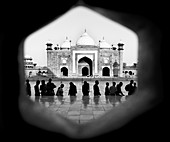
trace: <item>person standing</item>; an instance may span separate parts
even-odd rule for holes
[[[47,91],[47,87],[45,83],[45,80],[42,80],[41,83],[40,87],[41,95],[42,96],[46,96]]]
[[[116,95],[120,96],[124,96],[124,94],[122,92],[121,88],[123,84],[121,81],[116,87]]]
[[[94,85],[93,88],[94,92],[94,96],[100,96],[101,94],[98,86],[99,82],[100,81],[96,80]]]
[[[128,95],[132,95],[134,91],[134,89],[133,85],[134,81],[132,80],[130,80],[130,83],[125,86],[125,89],[128,93]]]
[[[26,84],[26,92],[28,96],[31,96],[31,86],[29,82],[29,79],[27,79],[26,82],[25,86]]]
[[[40,81],[38,80],[37,79],[36,84],[34,87],[35,92],[35,96],[40,96],[40,92],[39,87]]]
[[[105,92],[105,96],[106,96],[110,95],[109,82],[106,82]]]
[[[76,96],[77,90],[76,86],[73,84],[73,82],[68,83],[70,84],[70,89],[69,87],[68,95],[72,96]]]
[[[132,94],[134,94],[137,89],[136,81],[135,83],[134,81],[133,90]]]
[[[89,83],[86,82],[88,81],[84,81],[84,84],[82,86],[82,90],[83,96],[89,96]]]
[[[110,88],[110,95],[112,96],[116,95],[116,90],[117,92],[116,87],[116,82],[112,82],[112,86]]]
[[[56,89],[56,84],[55,86],[53,82],[52,84],[52,79],[50,78],[47,84],[47,96],[54,96],[55,95],[54,90],[55,87]]]
[[[63,96],[63,90],[64,84],[61,84],[60,87],[58,87],[56,94],[56,96]]]

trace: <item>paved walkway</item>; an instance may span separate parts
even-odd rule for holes
[[[50,96],[35,98],[34,95],[31,99],[38,102],[51,110],[64,116],[70,119],[79,124],[85,123],[90,121],[91,120],[96,119],[114,107],[115,107],[124,101],[126,101],[124,95],[123,97],[119,96],[108,96],[107,98],[103,95],[102,95],[99,97],[95,97],[90,95],[89,97],[87,96],[83,97],[82,95],[78,94],[77,93],[77,97],[71,97],[66,95],[63,97],[53,96],[55,97],[48,97]]]

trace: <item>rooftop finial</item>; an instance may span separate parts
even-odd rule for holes
[[[103,35],[103,39],[104,41],[104,37]]]
[[[52,44],[51,40],[49,38],[46,44]]]
[[[86,27],[85,29],[85,34],[86,32]]]
[[[123,44],[123,42],[121,38],[119,42],[119,43]]]

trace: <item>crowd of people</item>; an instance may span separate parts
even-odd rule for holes
[[[53,83],[51,78],[50,78],[47,83],[46,85],[45,80],[41,80],[41,85],[39,80],[37,80],[35,85],[34,86],[35,96],[56,96],[63,96],[64,90],[63,92],[64,85],[62,82],[59,87],[58,86],[57,90],[55,94],[54,88],[56,88],[56,85]],[[109,82],[106,82],[105,90],[104,91],[104,95],[107,96],[114,96],[116,95],[121,96],[125,96],[125,95],[122,91],[123,82],[119,82],[117,85],[116,82],[112,82],[112,84],[113,85],[109,86]],[[130,80],[130,83],[125,86],[125,89],[128,93],[128,95],[133,95],[137,88],[136,82],[133,81],[135,80]],[[83,96],[89,96],[90,88],[90,86],[88,82],[86,81],[84,81],[82,87],[82,92]],[[77,88],[75,84],[72,82],[70,82],[69,85],[70,85],[68,93],[69,96],[76,96],[77,92]],[[99,85],[99,82],[100,81],[96,80],[94,85],[93,86],[93,95],[96,96],[101,96]],[[26,81],[26,92],[28,96],[31,96],[31,86],[28,79]]]

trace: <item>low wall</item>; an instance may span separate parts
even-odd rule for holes
[[[51,79],[54,81],[93,81],[97,80],[102,81],[127,81],[132,80],[137,81],[137,78],[131,78],[117,77],[116,78],[106,77],[100,78],[102,77],[98,78],[87,77],[81,78],[83,77],[79,78],[81,77],[75,78],[69,78],[65,77],[61,78],[53,77]],[[27,78],[28,79],[31,81],[41,80],[45,80],[45,81],[49,80],[49,77],[46,77],[37,76],[33,77]]]

